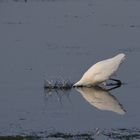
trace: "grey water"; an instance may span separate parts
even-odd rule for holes
[[[118,133],[121,130],[132,132],[140,129],[140,112],[139,108],[140,104],[140,65],[139,61],[140,57],[140,1],[138,0],[88,0],[27,0],[27,3],[23,0],[0,0],[0,133],[1,139],[7,136],[37,135],[38,133],[45,134],[57,132],[64,134],[74,134],[98,131],[102,131],[102,136],[97,135],[96,139],[107,139],[111,134],[105,134],[103,131],[107,130],[111,133],[115,129]],[[72,89],[67,91],[44,90],[44,80],[58,80],[68,79],[72,82],[78,81],[84,72],[92,65],[98,61],[111,57],[121,52],[126,53],[126,60],[117,73],[116,78],[125,83],[119,88],[107,92],[94,89],[90,91],[86,90],[80,92],[76,89]],[[61,137],[52,137],[53,139],[66,138]],[[140,136],[139,131],[136,131],[136,136]]]

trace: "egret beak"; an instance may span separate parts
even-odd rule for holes
[[[74,84],[73,87],[83,87],[83,85],[78,82]]]
[[[71,87],[75,87],[74,88],[78,86],[79,85],[75,84]]]

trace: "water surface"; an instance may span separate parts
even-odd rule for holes
[[[116,1],[108,0],[86,0],[88,1],[80,0],[73,1],[63,0],[43,0],[29,1],[25,2],[21,0],[17,1],[3,0],[0,1],[0,88],[0,112],[1,116],[0,123],[0,136],[31,134],[42,132],[56,132],[77,134],[90,131],[91,132],[98,130],[108,130],[124,128],[125,132],[134,128],[140,129],[139,119],[140,115],[139,107],[140,105],[139,99],[140,81],[139,71],[140,71],[139,61],[140,53],[140,14],[140,1],[136,0],[120,0]],[[121,67],[117,74],[117,78],[122,80],[126,84],[121,87],[114,90],[110,91],[111,97],[115,98],[117,103],[122,106],[126,113],[117,113],[106,109],[102,110],[93,105],[84,98],[81,93],[74,89],[70,90],[66,92],[62,91],[47,91],[43,89],[44,79],[68,79],[73,82],[78,81],[84,72],[93,64],[103,59],[111,57],[121,52],[125,53],[127,57],[126,61]]]

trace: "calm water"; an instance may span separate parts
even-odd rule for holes
[[[26,3],[23,1],[0,0],[0,136],[28,134],[43,132],[51,132],[74,133],[92,131],[98,129],[104,130],[124,128],[129,129],[136,128],[140,129],[140,112],[139,108],[140,104],[140,67],[139,63],[140,55],[140,0],[119,0],[115,1],[109,0],[50,0],[30,0]],[[83,73],[93,64],[103,59],[111,57],[121,52],[125,53],[128,57],[117,73],[117,78],[122,80],[125,84],[121,87],[109,92],[96,89],[86,89],[80,92],[75,89],[70,90],[66,92],[62,91],[48,91],[43,89],[44,79],[69,79],[73,82],[78,81]],[[95,105],[91,102],[97,102]]]

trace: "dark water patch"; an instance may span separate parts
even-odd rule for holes
[[[0,3],[15,2],[22,3],[35,2],[53,2],[61,1],[65,2],[69,0],[0,0]]]
[[[127,53],[140,52],[140,48],[138,47],[130,47],[126,48],[122,48],[118,50],[125,53]]]
[[[72,45],[68,44],[64,44],[60,45],[62,44],[57,44],[49,42],[46,42],[45,45],[48,49],[58,49],[65,50],[63,49],[68,50],[78,50],[83,48],[79,45],[78,45],[70,44]]]
[[[140,139],[140,130],[135,128],[129,129],[124,128],[116,129],[112,129],[110,130],[106,129],[102,130],[102,129],[97,128],[93,130],[88,132],[79,132],[75,133],[71,132],[49,132],[45,131],[33,133],[28,135],[25,134],[12,136],[0,136],[0,140],[39,140],[50,139],[48,138],[59,140],[57,139],[72,140],[95,140],[99,138],[104,139],[109,139],[116,140],[114,139],[121,140],[135,140]]]
[[[25,2],[25,3],[29,0],[12,0],[15,2]]]
[[[132,140],[136,139],[140,139],[140,130],[135,128],[131,129],[128,129],[124,128],[122,129],[112,129],[111,131],[107,130],[105,130],[101,133],[104,133],[102,134],[110,138],[124,140],[129,140],[132,139],[130,140],[134,139]]]
[[[123,0],[126,2],[140,2],[140,0]]]
[[[89,18],[93,16],[94,15],[94,11],[91,11],[89,14],[85,15],[71,15],[65,14],[64,17],[66,19],[72,19],[70,20],[74,19],[81,20],[86,20],[86,18]]]
[[[27,120],[25,118],[21,118],[18,120],[22,121]]]
[[[20,21],[15,22],[17,21],[6,21],[4,22],[3,23],[3,24],[12,25],[19,25],[24,24]]]
[[[26,67],[25,70],[28,71],[32,71],[34,69],[31,67]]]
[[[87,56],[92,55],[92,52],[90,51],[82,52],[79,51],[75,52],[66,52],[67,55],[71,55],[80,56]]]
[[[22,136],[18,135],[16,136],[0,136],[0,140],[40,140],[41,138],[37,136]]]
[[[94,140],[93,135],[89,133],[85,133],[79,134],[81,133],[77,134],[65,133],[56,132],[58,133],[53,133],[48,135],[47,138],[58,138],[56,139],[61,138],[65,139],[78,140]]]
[[[140,24],[127,24],[129,25],[122,24],[114,24],[102,23],[104,24],[100,24],[100,26],[108,28],[114,28],[118,29],[122,28],[120,29],[124,28],[122,29],[128,28],[126,29],[130,28],[128,29],[134,28],[138,28],[136,29],[140,28]]]
[[[68,49],[72,49],[77,50],[81,48],[80,46],[76,45],[71,45],[73,46],[69,45],[66,45],[65,48]]]
[[[140,16],[138,15],[132,15],[128,17],[130,18],[128,19],[136,20],[134,21],[138,20],[139,23]]]
[[[140,24],[132,24],[128,26],[131,28],[140,28]]]
[[[124,28],[124,24],[114,24],[102,23],[104,24],[100,24],[100,26],[104,27],[113,28]]]
[[[43,45],[53,53],[57,52],[58,54],[58,52],[62,54],[62,53],[66,55],[67,55],[71,56],[69,55],[78,56],[76,55],[82,56],[80,55],[85,56],[87,56],[92,55],[97,49],[101,49],[99,48],[95,48],[89,49],[88,47],[86,48],[85,46],[78,44],[73,44],[75,43],[71,44],[65,44],[67,43],[63,44],[56,44],[51,42],[47,42]]]

